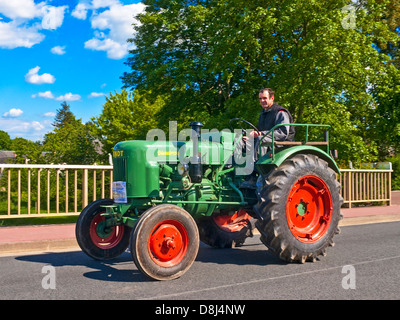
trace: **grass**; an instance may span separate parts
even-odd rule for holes
[[[78,216],[65,216],[35,217],[26,217],[10,218],[2,219],[0,214],[0,227],[9,226],[14,226],[35,225],[58,224],[72,223],[76,223]]]
[[[0,192],[0,226],[10,226],[33,225],[53,224],[70,223],[74,223],[77,221],[78,215],[74,215],[46,216],[47,212],[47,203],[46,199],[42,199],[41,204],[41,208],[40,212],[43,216],[43,217],[35,215],[34,217],[27,215],[27,208],[28,204],[27,202],[25,193],[22,193],[21,206],[21,213],[18,217],[14,218],[9,218],[7,215],[7,196],[5,192]],[[17,203],[15,199],[17,198],[17,194],[12,193],[11,212],[13,216],[17,211]],[[56,205],[53,199],[50,204],[50,211],[53,215],[56,211]],[[35,202],[36,201],[32,200],[31,214],[36,214],[35,206]],[[62,213],[64,209],[64,203],[62,201],[59,209]],[[75,203],[71,202],[69,204],[69,208],[73,208]],[[6,217],[8,218],[1,218]]]

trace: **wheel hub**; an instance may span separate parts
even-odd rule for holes
[[[182,237],[179,231],[175,226],[168,224],[163,225],[154,232],[150,239],[150,246],[151,250],[156,256],[160,261],[168,261],[174,258],[180,252],[182,245]]]
[[[180,261],[183,257],[188,245],[188,241],[186,232],[178,222],[174,221],[165,221],[156,227],[153,231],[148,241],[149,249],[152,255],[154,261],[158,263],[168,263],[173,265]]]
[[[307,204],[301,201],[297,206],[297,211],[300,216],[304,216],[306,214],[307,208]]]
[[[286,209],[286,215],[289,228],[292,234],[300,241],[306,243],[316,242],[325,235],[329,227],[332,215],[332,201],[329,189],[323,180],[316,176],[312,175],[308,175],[299,179],[292,187],[289,193]]]
[[[112,234],[113,230],[112,228],[108,227],[106,227],[106,223],[105,221],[101,221],[97,224],[96,228],[96,232],[99,237],[103,239],[107,238],[108,237]]]
[[[124,233],[124,225],[109,227],[106,224],[105,217],[100,214],[103,212],[99,212],[93,219],[90,225],[90,236],[92,240],[93,244],[102,249],[111,249],[118,245],[122,238]]]

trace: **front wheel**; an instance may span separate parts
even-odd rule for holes
[[[261,241],[269,248],[271,252],[287,262],[296,262],[315,261],[319,255],[326,255],[326,248],[334,245],[333,238],[339,231],[338,225],[342,215],[340,210],[343,200],[340,194],[340,186],[336,179],[336,173],[328,167],[328,163],[315,155],[297,155],[287,160],[279,167],[274,170],[266,179],[263,187],[260,191],[260,201],[254,208],[261,219],[255,223],[261,234]]]
[[[83,209],[76,223],[76,238],[79,245],[83,252],[89,256],[97,260],[107,260],[112,259],[122,254],[126,250],[129,245],[129,243],[131,228],[124,225],[119,225],[111,227],[106,226],[105,218],[102,214],[106,212],[106,210],[103,206],[114,204],[112,199],[102,199],[93,202]]]
[[[131,243],[130,245],[132,257],[138,269],[144,274],[150,278],[156,280],[170,280],[175,279],[183,275],[192,265],[197,255],[199,247],[199,235],[196,223],[189,213],[178,206],[166,204],[162,204],[151,208],[144,212],[140,218],[131,237]]]

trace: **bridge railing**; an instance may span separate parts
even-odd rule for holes
[[[85,165],[36,165],[0,164],[0,219],[31,216],[54,215],[77,215],[89,203],[97,199],[106,198],[112,198],[112,166],[96,165],[89,166]]]
[[[341,174],[339,177],[339,181],[341,185],[341,192],[345,205],[350,208],[355,204],[364,203],[373,203],[379,205],[384,204],[391,205],[391,176],[392,170],[374,169],[341,169]]]

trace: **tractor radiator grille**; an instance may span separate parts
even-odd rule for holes
[[[118,157],[113,159],[113,180],[116,181],[126,181],[127,175],[127,159],[123,157]]]

